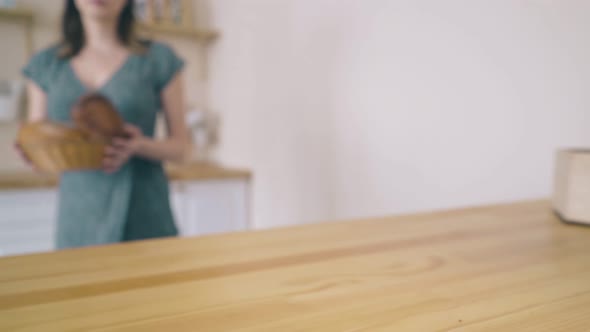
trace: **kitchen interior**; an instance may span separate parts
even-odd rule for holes
[[[57,252],[54,242],[58,176],[36,173],[17,155],[13,142],[26,115],[27,102],[21,70],[30,56],[58,39],[62,1],[0,0],[0,40],[4,46],[0,64],[0,258],[0,330],[24,330],[193,331],[245,331],[426,331],[463,328],[467,331],[513,330],[524,324],[537,331],[589,331],[590,323],[587,312],[590,240],[590,130],[590,96],[585,92],[590,74],[590,2],[529,0],[502,2],[445,1],[237,0],[136,1],[139,34],[171,45],[185,61],[186,119],[194,146],[190,162],[166,165],[172,207],[180,238]],[[169,309],[147,307],[145,298],[156,298]],[[160,118],[156,136],[164,137],[167,129]],[[130,307],[113,314],[121,301]]]
[[[140,23],[139,29],[142,37],[155,39],[174,46],[186,62],[186,120],[194,146],[189,160],[181,165],[171,164],[166,168],[171,182],[171,202],[176,222],[182,236],[206,235],[215,233],[247,230],[250,226],[248,207],[249,203],[251,171],[247,168],[233,168],[226,166],[215,159],[214,151],[220,132],[220,114],[210,107],[208,99],[208,65],[209,49],[220,36],[218,31],[205,26],[204,9],[192,1],[156,2],[138,2],[136,8]],[[26,118],[26,105],[25,86],[21,71],[27,60],[34,52],[49,46],[59,39],[59,20],[62,9],[56,2],[31,1],[9,2],[0,8],[0,17],[3,27],[1,37],[7,45],[15,45],[10,50],[15,54],[4,54],[1,72],[3,77],[3,97],[0,117],[2,122],[0,152],[3,156],[0,165],[0,207],[3,217],[0,245],[0,255],[12,255],[50,251],[55,250],[54,240],[58,177],[54,174],[33,172],[17,153],[14,145],[22,120]],[[156,127],[156,138],[163,138],[166,134],[165,124],[161,114]]]

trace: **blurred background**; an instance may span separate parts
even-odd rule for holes
[[[551,192],[555,150],[562,147],[590,145],[590,96],[587,92],[590,74],[590,1],[580,0],[236,0],[191,1],[192,28],[171,29],[145,22],[145,33],[172,45],[187,62],[187,110],[198,147],[194,162],[237,167],[251,174],[239,213],[247,213],[247,228],[265,228],[549,197]],[[62,1],[21,0],[4,2],[27,11],[24,15],[0,14],[0,40],[3,44],[0,68],[0,78],[11,92],[30,53],[48,46],[57,40]],[[12,151],[19,115],[12,117],[6,109],[0,129],[0,172],[22,176],[27,170]],[[184,200],[180,209],[190,209],[193,198]],[[202,201],[218,192],[204,189]],[[24,189],[11,188],[11,195],[22,194]],[[218,209],[230,209],[222,200]]]

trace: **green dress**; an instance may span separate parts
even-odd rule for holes
[[[67,172],[60,177],[56,238],[56,248],[70,248],[162,237],[174,236],[178,233],[170,206],[168,182],[161,162],[134,157],[115,174],[107,174],[99,170]],[[71,123],[70,110],[82,95],[92,92],[101,93],[112,101],[126,121],[139,127],[145,136],[154,136],[157,113],[162,109],[161,92],[183,66],[183,61],[166,44],[151,42],[145,53],[131,55],[110,80],[96,91],[91,91],[82,84],[71,67],[69,59],[59,58],[57,47],[48,48],[35,55],[23,70],[24,75],[36,83],[47,94],[47,115],[49,120],[65,123]]]

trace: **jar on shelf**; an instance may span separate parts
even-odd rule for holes
[[[144,23],[151,23],[154,21],[153,8],[153,1],[151,0],[135,0],[135,15],[138,21]]]

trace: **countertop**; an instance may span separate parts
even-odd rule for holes
[[[195,162],[182,165],[166,165],[166,171],[171,181],[191,181],[204,180],[227,179],[250,179],[251,173],[247,170],[227,168],[219,165],[200,163]],[[0,190],[12,190],[35,189],[48,188],[55,187],[58,182],[57,176],[45,175],[25,170],[23,171],[0,171]]]
[[[274,331],[317,331],[326,332],[357,331],[385,332],[398,331],[590,331],[590,228],[562,224],[552,213],[548,202],[538,201],[424,214],[345,222],[326,223],[289,228],[197,238],[159,240],[0,259],[0,331],[208,331]]]

